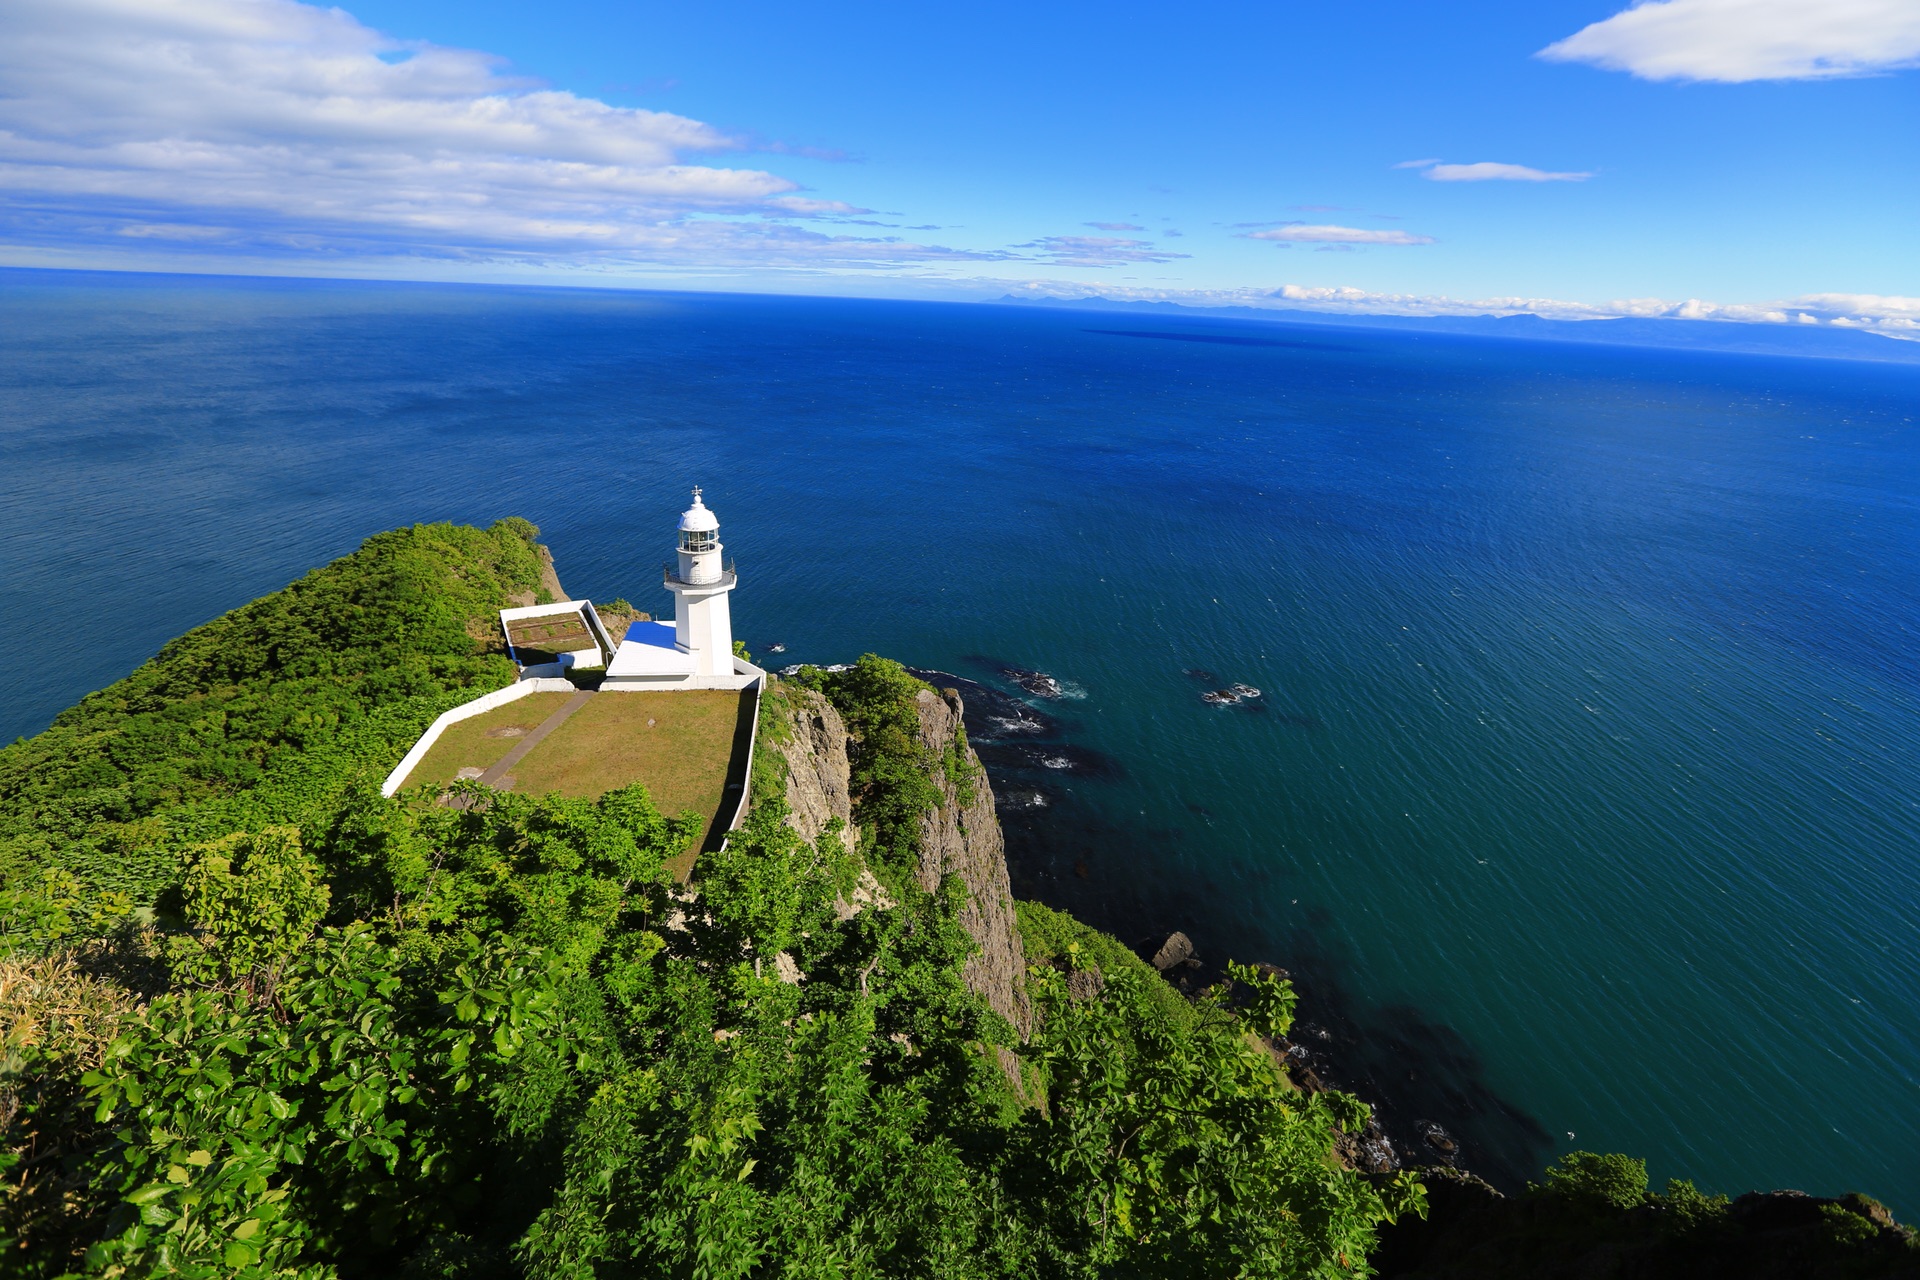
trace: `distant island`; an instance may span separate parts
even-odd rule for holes
[[[1222,981],[1187,996],[1161,975],[1185,960],[1174,939],[1148,958],[1062,912],[1012,898],[992,783],[966,736],[961,695],[882,657],[770,676],[721,627],[730,576],[698,502],[682,518],[674,627],[620,602],[569,601],[531,522],[402,528],[172,641],[140,668],[0,752],[0,1238],[9,1276],[581,1277],[586,1276],[1909,1276],[1920,1270],[1916,1237],[1867,1196],[1705,1195],[1684,1181],[1651,1191],[1641,1161],[1575,1151],[1512,1198],[1452,1167],[1400,1168],[1368,1151],[1369,1106],[1310,1078],[1288,1049],[1297,996],[1271,964],[1228,964]]]

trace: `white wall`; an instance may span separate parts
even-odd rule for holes
[[[449,725],[484,713],[536,692],[575,692],[575,687],[569,680],[536,678],[522,680],[505,688],[481,696],[441,714],[386,779],[382,786],[382,794],[389,797],[395,794]]]

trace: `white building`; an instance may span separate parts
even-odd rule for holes
[[[665,572],[664,585],[675,597],[675,622],[636,621],[632,623],[607,666],[602,691],[653,689],[743,689],[765,674],[761,669],[734,656],[729,602],[738,574],[723,564],[717,517],[703,503],[700,489],[694,488],[692,506],[680,517],[676,565]]]

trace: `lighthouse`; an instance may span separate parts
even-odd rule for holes
[[[660,689],[742,689],[765,675],[761,669],[734,655],[729,598],[737,583],[737,574],[723,563],[717,516],[703,502],[700,488],[693,489],[693,503],[679,518],[675,562],[664,568],[663,585],[675,598],[674,622],[637,620],[629,625],[606,671],[601,691]]]
[[[692,505],[682,514],[678,528],[677,564],[665,575],[665,586],[675,597],[675,645],[692,658],[695,680],[733,674],[733,651],[729,597],[737,582],[737,574],[723,565],[717,518],[704,504],[700,488],[694,487]]]

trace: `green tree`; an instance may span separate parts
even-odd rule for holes
[[[251,982],[270,988],[283,964],[302,946],[325,912],[330,892],[320,877],[321,867],[301,846],[299,830],[289,827],[270,827],[259,833],[234,833],[190,850],[183,892],[185,917],[194,932],[175,939],[169,955],[175,972],[182,979],[198,983]]]
[[[1603,1208],[1625,1209],[1641,1205],[1646,1199],[1648,1180],[1646,1161],[1617,1153],[1609,1154],[1576,1151],[1563,1154],[1545,1173],[1546,1191],[1572,1204]]]

